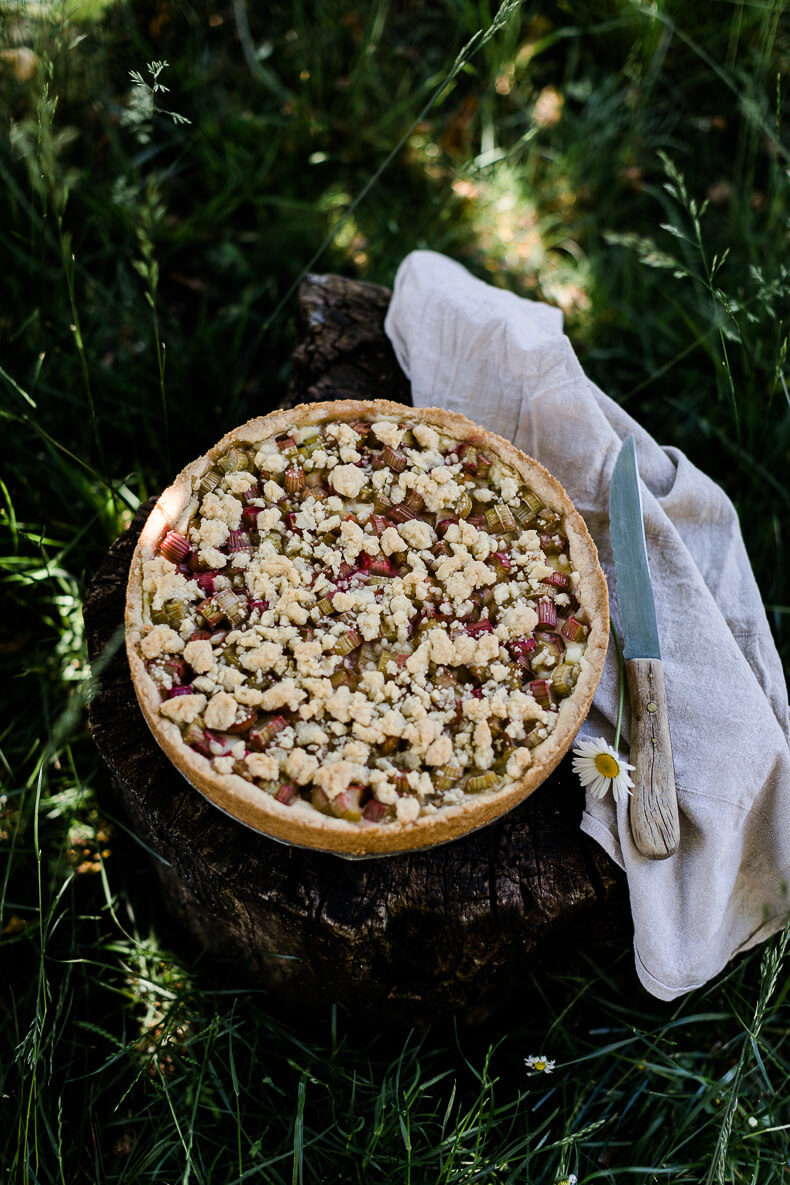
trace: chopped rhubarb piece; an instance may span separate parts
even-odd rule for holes
[[[247,608],[249,613],[256,611],[262,614],[269,608],[268,601],[259,599],[253,599],[247,598]]]
[[[583,640],[586,634],[586,630],[584,626],[573,617],[569,617],[563,624],[560,632],[564,637],[573,642],[579,642]]]
[[[232,446],[224,456],[219,459],[218,466],[226,473],[240,471],[248,468],[250,463],[250,459],[246,452],[242,449]]]
[[[223,477],[222,473],[212,469],[207,472],[201,479],[198,488],[198,493],[201,498],[205,498],[209,493],[213,492],[220,483]]]
[[[465,441],[455,450],[462,463],[463,471],[468,474],[475,474],[479,468],[477,448],[471,442]]]
[[[257,517],[261,512],[261,507],[249,505],[243,508],[241,516],[242,523],[248,531],[257,527]]]
[[[450,526],[458,523],[458,517],[450,515],[437,522],[435,528],[438,535],[443,537]]]
[[[221,607],[217,604],[214,596],[211,596],[197,604],[197,611],[202,617],[210,629],[215,628],[223,619],[225,615]]]
[[[432,549],[432,554],[437,558],[452,554],[448,544],[442,540],[435,544]]]
[[[550,682],[544,678],[537,680],[533,680],[529,685],[529,690],[539,705],[544,708],[550,707],[552,702],[550,691]]]
[[[288,720],[282,716],[274,716],[264,724],[251,727],[247,743],[251,749],[260,751],[265,749],[277,734],[288,727]]]
[[[485,633],[490,633],[494,631],[494,627],[491,621],[487,619],[480,619],[482,620],[466,623],[464,627],[466,632],[474,637],[478,637]]]
[[[226,588],[215,594],[212,599],[218,610],[230,621],[232,625],[237,626],[245,619],[247,610],[246,600],[231,589]]]
[[[538,648],[534,638],[528,638],[526,639],[515,639],[510,641],[507,647],[513,658],[516,663],[525,670],[530,670],[531,664],[531,655]]]
[[[538,620],[541,625],[547,626],[553,628],[557,626],[557,618],[556,607],[552,601],[543,599],[539,601],[537,606],[538,614]]]
[[[386,516],[390,515],[394,505],[392,501],[385,495],[379,494],[374,502],[373,513],[377,515]]]
[[[541,627],[540,625],[536,627],[535,635],[538,643],[551,649],[560,659],[564,654],[565,644],[560,635],[547,627]]]
[[[339,667],[330,677],[331,686],[336,689],[343,686],[353,687],[355,681],[353,675],[344,667]]]
[[[385,444],[382,451],[382,457],[384,464],[394,472],[400,473],[404,471],[407,465],[407,459],[403,454],[393,450],[390,446]]]
[[[512,564],[508,556],[502,552],[495,552],[492,558],[496,561],[507,571],[512,570]]]
[[[298,454],[304,458],[311,457],[323,444],[322,434],[318,432],[309,438],[304,440],[298,445],[297,450]]]
[[[349,654],[352,650],[361,645],[362,639],[357,630],[352,628],[344,635],[337,640],[334,649],[334,654],[343,655]]]
[[[444,791],[451,789],[463,775],[463,770],[461,766],[455,762],[451,762],[437,770],[433,777],[434,786],[438,789]]]
[[[552,585],[562,590],[567,590],[570,586],[570,579],[566,574],[556,571],[549,576],[542,579],[540,583]]]
[[[238,734],[248,731],[255,722],[257,714],[253,709],[249,709],[243,713],[241,718],[228,726],[227,730],[229,733]]]
[[[174,686],[166,694],[166,698],[170,699],[185,695],[193,694],[194,690],[191,684],[186,685]]]
[[[297,526],[296,521],[299,512],[291,511],[285,515],[285,519],[288,529],[295,534],[302,536],[302,529]]]
[[[311,804],[314,808],[322,813],[331,813],[331,804],[329,799],[325,792],[320,787],[312,786],[310,794],[310,798]]]
[[[289,435],[290,436],[283,436],[276,440],[277,447],[282,453],[290,449],[296,449],[296,442],[294,437]]]
[[[372,513],[367,521],[371,524],[376,535],[380,536],[386,528],[390,525],[390,521],[385,517],[376,513]]]
[[[405,502],[395,505],[391,513],[391,517],[394,522],[404,523],[417,517],[416,512],[409,507]]]
[[[390,577],[396,575],[396,570],[391,559],[383,556],[377,556],[372,559],[369,566],[369,570],[372,575]]]
[[[424,508],[424,499],[422,495],[415,490],[411,490],[405,498],[405,504],[412,510],[418,513]]]
[[[363,809],[362,814],[365,820],[371,823],[379,823],[387,811],[387,807],[382,803],[375,800],[371,799]]]
[[[306,484],[304,471],[301,467],[293,466],[286,470],[284,477],[283,483],[286,493],[293,494],[304,490]]]
[[[182,535],[177,532],[171,530],[165,536],[160,547],[160,554],[170,561],[175,564],[182,562],[191,549],[188,540]]]
[[[279,802],[285,805],[289,805],[297,797],[298,791],[294,785],[282,784],[274,797]]]
[[[184,602],[174,601],[167,601],[162,609],[162,616],[165,622],[173,629],[178,630],[182,622],[187,616],[187,607]]]
[[[249,534],[243,530],[230,530],[227,545],[227,549],[228,553],[251,552],[252,546]]]
[[[560,513],[545,507],[538,513],[538,525],[540,531],[547,534],[551,534],[557,531],[562,521]]]
[[[356,659],[356,670],[361,671],[369,669],[376,669],[378,649],[370,642],[364,640],[362,644],[351,657]]]
[[[561,536],[555,535],[541,534],[539,538],[540,546],[543,551],[546,555],[559,555],[563,551],[565,543]]]
[[[333,612],[332,597],[335,594],[329,594],[318,601],[316,607],[319,612],[323,617]]]
[[[486,524],[486,518],[484,514],[480,514],[471,516],[469,516],[466,521],[477,529],[482,530]]]
[[[539,513],[543,508],[543,504],[539,498],[529,490],[521,493],[522,501],[513,511],[514,516],[521,525],[527,527],[531,527],[535,525]]]
[[[215,592],[215,580],[219,573],[218,569],[211,569],[196,574],[194,579],[199,588],[205,592],[209,597]]]
[[[170,677],[173,685],[181,685],[186,683],[189,669],[187,664],[183,658],[174,656],[169,656],[163,664],[163,671]]]
[[[551,687],[558,696],[563,697],[570,695],[575,684],[578,670],[575,664],[562,663],[556,667],[552,674],[551,679]]]
[[[456,509],[459,519],[466,519],[471,513],[473,506],[473,501],[468,491],[464,491],[458,501]]]
[[[255,499],[260,497],[260,489],[257,481],[253,481],[239,496],[245,508],[250,506]],[[255,508],[257,512],[261,508]]]
[[[487,772],[479,775],[474,775],[467,777],[464,788],[469,793],[478,793],[488,789],[492,789],[498,785],[500,780],[497,774],[492,771]]]
[[[192,723],[187,729],[184,734],[184,739],[187,744],[203,756],[208,757],[212,756],[210,747],[211,735],[203,729],[196,723]]]
[[[488,508],[484,514],[489,531],[495,534],[506,534],[515,531],[518,525],[510,509],[502,502]]]
[[[350,785],[347,789],[339,794],[332,802],[332,811],[337,817],[355,822],[360,820],[362,814],[361,797],[364,792],[364,788],[357,785]]]

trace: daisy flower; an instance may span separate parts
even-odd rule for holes
[[[593,740],[583,740],[575,747],[572,768],[579,777],[583,787],[588,790],[594,798],[603,799],[611,786],[615,802],[619,802],[629,796],[633,782],[628,771],[633,770],[634,766],[625,762],[615,748],[600,737]]]
[[[547,1058],[543,1055],[530,1055],[524,1059],[525,1065],[529,1071],[540,1073],[551,1073],[555,1067],[555,1061]]]

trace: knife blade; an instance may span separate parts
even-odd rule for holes
[[[644,517],[634,436],[625,439],[615,464],[610,490],[610,525],[617,593],[624,639],[624,653],[631,713],[631,758],[634,786],[630,802],[630,825],[635,844],[642,854],[653,859],[664,859],[674,854],[680,839],[677,801],[661,652],[644,527]]]

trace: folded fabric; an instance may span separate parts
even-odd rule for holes
[[[475,280],[462,266],[434,252],[420,251],[409,255],[399,269],[385,328],[411,384],[415,407],[436,406],[459,412],[503,436],[539,461],[563,483],[593,534],[609,582],[613,621],[619,630],[619,609],[613,572],[608,514],[610,478],[624,436],[634,434],[642,483],[647,542],[666,683],[680,813],[681,839],[678,853],[663,862],[646,859],[636,850],[630,832],[627,803],[588,796],[581,826],[626,870],[633,918],[636,969],[646,989],[667,1001],[707,982],[736,954],[771,936],[790,917],[790,723],[785,680],[732,504],[722,490],[673,447],[663,447],[586,377],[562,328],[561,312]],[[613,739],[618,695],[618,669],[613,647],[582,736]],[[628,715],[623,725],[623,752],[628,757]]]

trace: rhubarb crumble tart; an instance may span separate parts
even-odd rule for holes
[[[379,401],[310,404],[253,420],[230,433],[177,477],[148,518],[132,560],[127,597],[127,648],[136,695],[156,740],[189,781],[219,807],[275,839],[356,856],[383,854],[445,842],[497,818],[535,790],[567,751],[589,707],[603,667],[608,636],[608,590],[589,531],[560,484],[533,459],[458,414]]]

